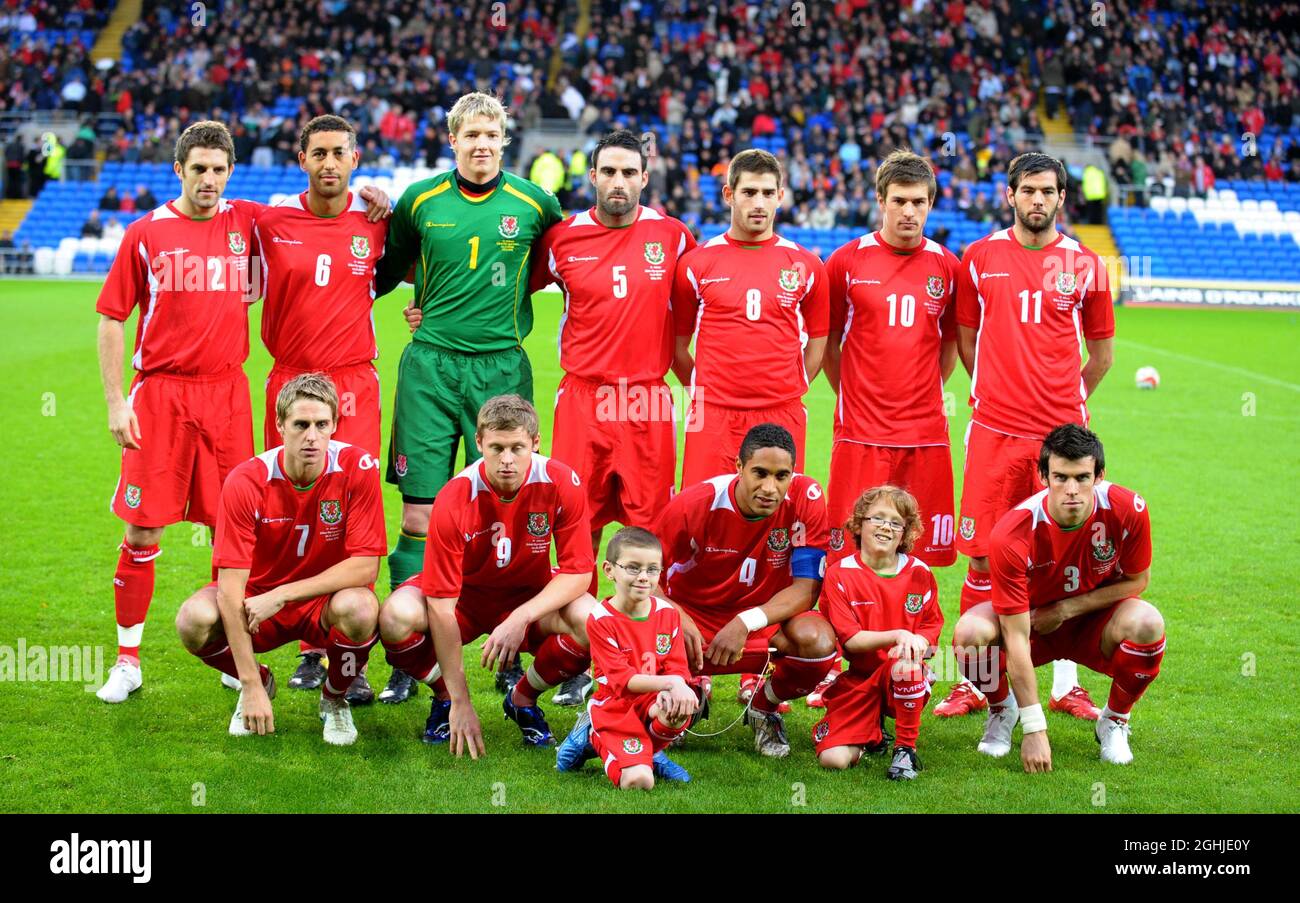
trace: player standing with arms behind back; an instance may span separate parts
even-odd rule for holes
[[[674,280],[673,308],[676,336],[674,372],[691,372],[692,401],[687,423],[682,488],[734,471],[734,452],[752,426],[769,422],[787,429],[795,440],[795,472],[802,467],[807,415],[801,399],[821,366],[828,325],[828,289],[824,267],[817,255],[774,233],[776,216],[784,195],[781,165],[771,153],[751,148],[736,155],[730,163],[722,198],[732,211],[729,230],[683,256]],[[694,359],[688,349],[695,338]]]
[[[480,406],[490,397],[512,393],[533,401],[532,367],[522,345],[534,324],[528,286],[533,243],[563,215],[553,194],[502,169],[502,151],[507,144],[505,107],[493,96],[476,92],[463,95],[447,114],[450,144],[456,159],[456,169],[413,184],[403,193],[390,223],[387,248],[377,270],[377,295],[392,292],[414,267],[415,301],[423,317],[399,364],[386,480],[399,486],[403,499],[401,533],[389,557],[390,583],[393,590],[421,568],[433,499],[453,474],[458,445],[463,445],[467,464],[479,458],[474,435]]]
[[[298,161],[310,180],[307,190],[259,213],[256,230],[261,259],[265,298],[261,324],[262,339],[274,361],[265,386],[264,450],[281,445],[275,405],[281,386],[304,372],[324,372],[336,388],[341,405],[332,439],[354,445],[378,458],[380,451],[380,385],[372,360],[378,356],[373,317],[375,267],[383,252],[387,229],[388,201],[385,195],[369,207],[360,195],[350,191],[350,178],[360,159],[354,128],[342,117],[327,115],[312,118],[300,132]],[[301,664],[288,683],[293,689],[316,689],[325,678],[322,662],[325,649],[300,647]],[[347,695],[349,704],[363,704],[374,700],[365,674],[358,674]]]
[[[229,471],[253,455],[252,423],[248,384],[242,366],[248,354],[248,302],[252,286],[250,270],[254,215],[262,206],[221,198],[235,163],[233,141],[224,124],[202,120],[186,128],[176,143],[174,170],[181,184],[180,196],[136,220],[127,231],[99,297],[98,353],[112,436],[122,449],[121,473],[110,508],[127,525],[113,582],[118,636],[118,658],[98,696],[103,702],[120,703],[143,684],[138,652],[152,595],[163,527],[183,521],[215,526],[220,489]],[[128,397],[122,397],[123,323],[138,305],[140,309],[132,365],[137,372]]]
[[[1041,440],[1060,423],[1088,424],[1087,401],[1113,362],[1114,306],[1098,255],[1056,230],[1056,215],[1065,198],[1066,174],[1061,162],[1043,153],[1025,153],[1010,161],[1006,199],[1015,212],[1015,224],[972,243],[963,257],[958,282],[959,353],[971,377],[971,421],[967,433],[957,550],[971,559],[961,596],[961,613],[991,598],[987,539],[1003,513],[1041,488],[1035,477]],[[1063,660],[1055,663],[1050,709],[1094,721],[1100,712],[1078,681],[1076,664]],[[986,700],[965,680],[934,711],[941,716],[960,715],[986,707]],[[1086,341],[1088,360],[1081,370],[1080,343]]]

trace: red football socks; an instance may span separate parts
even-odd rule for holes
[[[326,648],[328,661],[327,675],[322,687],[322,695],[335,700],[344,695],[357,675],[361,673],[367,662],[370,650],[378,638],[377,633],[360,642],[354,641],[336,627],[331,627]]]
[[[1114,714],[1127,715],[1159,673],[1165,650],[1165,636],[1157,641],[1146,645],[1125,640],[1117,646],[1111,660],[1114,675],[1107,705]]]
[[[159,546],[140,547],[132,546],[124,539],[120,546],[121,552],[114,577],[115,610],[119,642],[118,657],[128,659],[134,664],[139,665],[139,650],[144,624],[155,586],[155,569],[154,560],[162,553]]]

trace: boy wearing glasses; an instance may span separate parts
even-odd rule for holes
[[[662,546],[655,536],[643,528],[629,527],[619,530],[609,542],[603,572],[617,587],[614,596],[595,605],[586,623],[597,686],[588,710],[557,750],[557,770],[574,771],[587,759],[598,756],[610,781],[620,789],[653,789],[656,777],[683,782],[691,780],[686,770],[669,760],[663,750],[686,730],[689,719],[698,707],[698,697],[688,683],[690,678],[678,610],[654,594],[662,569]]]
[[[921,767],[916,751],[921,715],[930,695],[924,660],[933,655],[943,624],[935,578],[927,565],[909,552],[924,530],[915,497],[896,486],[884,485],[863,492],[844,527],[858,548],[856,553],[829,566],[823,586],[822,608],[834,628],[850,667],[825,692],[826,716],[813,727],[813,739],[820,766],[834,770],[854,767],[865,752],[883,753],[882,714],[894,716],[897,737],[888,776],[892,780],[914,780]]]

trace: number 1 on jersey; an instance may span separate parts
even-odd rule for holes
[[[470,270],[476,269],[477,265],[477,258],[480,238],[477,235],[468,239],[468,243],[471,249],[471,255],[469,265]]]

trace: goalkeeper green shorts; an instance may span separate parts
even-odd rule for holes
[[[458,445],[463,443],[467,463],[479,459],[475,438],[478,411],[484,402],[494,396],[514,393],[532,402],[533,382],[530,360],[521,347],[496,352],[466,353],[449,350],[414,340],[404,350],[399,365],[386,479],[399,487],[403,497],[432,498],[454,474]]]

